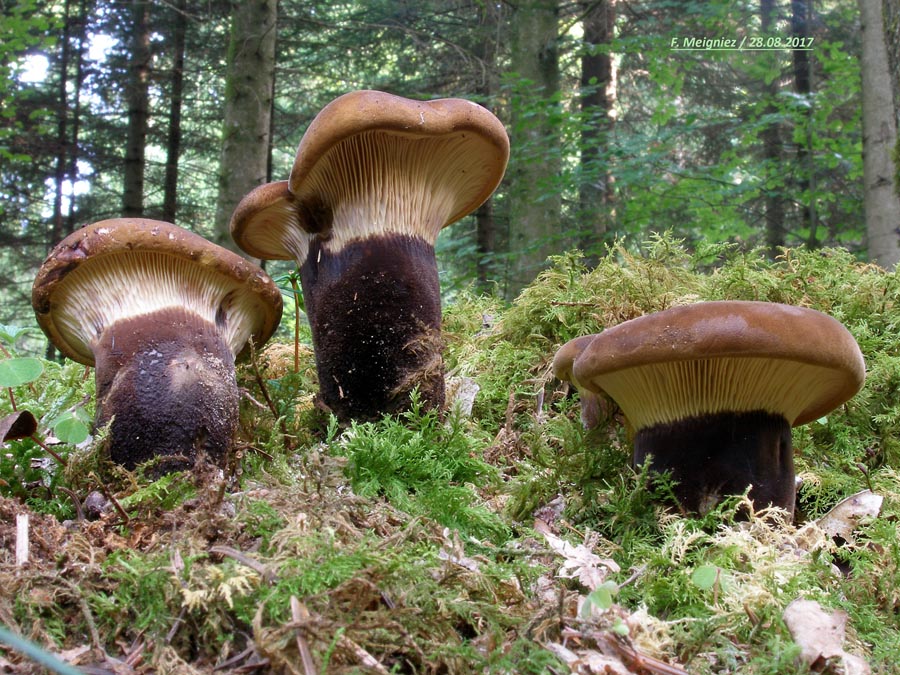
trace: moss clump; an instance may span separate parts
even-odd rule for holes
[[[401,414],[400,418],[387,417],[376,423],[353,424],[340,438],[334,438],[329,445],[333,453],[347,459],[347,474],[355,491],[364,498],[386,497],[394,506],[413,515],[422,515],[469,536],[503,540],[508,534],[508,528],[496,514],[480,505],[479,486],[483,491],[497,487],[498,472],[481,458],[485,439],[477,428],[466,425],[459,415],[451,413],[445,423],[436,410],[424,411],[415,390],[411,396],[410,410]]]

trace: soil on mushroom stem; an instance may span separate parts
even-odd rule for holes
[[[433,247],[419,238],[401,235],[385,235],[351,243],[338,252],[331,252],[315,243],[301,269],[301,279],[311,325],[323,402],[341,419],[369,420],[408,408],[410,391],[417,386],[426,409],[443,407],[444,389],[440,334],[441,314],[439,281]]]
[[[238,393],[234,370],[234,357],[213,325],[188,312],[177,309],[167,309],[117,322],[104,331],[97,347],[97,426],[101,427],[112,419],[110,451],[113,460],[129,469],[152,459],[161,459],[158,473],[192,466],[199,454],[206,454],[213,462],[221,462],[230,448],[236,429],[238,413]]]

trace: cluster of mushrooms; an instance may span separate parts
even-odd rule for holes
[[[510,152],[504,125],[485,108],[460,98],[420,102],[372,90],[343,95],[322,109],[303,136],[288,180],[264,184],[246,195],[234,211],[230,227],[234,241],[252,257],[296,261],[311,328],[322,403],[343,421],[372,419],[404,409],[415,387],[427,408],[444,406],[440,292],[434,245],[440,230],[478,208],[501,182]],[[201,455],[221,464],[237,432],[239,394],[235,377],[235,358],[269,339],[279,324],[283,307],[279,289],[259,266],[171,223],[125,217],[91,224],[68,236],[52,250],[33,283],[33,305],[40,326],[63,355],[95,368],[97,399],[96,427],[108,426],[111,459],[130,469],[153,459],[165,471],[192,466]],[[553,372],[579,389],[585,425],[596,425],[599,396],[608,395],[620,405],[634,431],[634,463],[673,473],[677,496],[687,510],[703,512],[724,496],[749,491],[755,503],[793,510],[795,489],[790,428],[816,419],[852,397],[862,385],[866,371],[858,345],[839,322],[814,310],[763,302],[710,302],[669,309],[573,340],[558,350]]]
[[[342,420],[375,418],[407,407],[411,390],[418,387],[426,406],[440,408],[444,402],[440,294],[434,244],[441,229],[465,216],[486,201],[502,179],[509,156],[509,141],[502,123],[485,108],[460,98],[419,102],[377,91],[356,91],[335,99],[318,114],[303,136],[289,180],[263,185],[244,197],[232,216],[231,229],[235,242],[252,257],[296,260],[312,332],[322,402]],[[271,337],[281,319],[282,301],[278,288],[262,269],[231,252],[168,222],[123,217],[91,224],[66,237],[49,254],[33,283],[32,302],[41,329],[63,354],[95,369],[97,400],[96,427],[109,426],[110,459],[130,469],[153,459],[163,472],[193,466],[200,456],[221,463],[231,447],[237,430],[239,397],[234,362],[252,343],[258,347]]]

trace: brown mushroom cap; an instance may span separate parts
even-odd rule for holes
[[[308,244],[300,237],[286,233],[298,227],[310,235],[319,234],[329,250],[338,251],[346,244],[374,233],[416,235],[433,244],[441,228],[455,222],[481,205],[500,184],[509,157],[509,141],[503,124],[482,106],[463,99],[416,101],[378,91],[365,90],[348,93],[327,104],[314,119],[301,140],[287,186],[262,186],[248,194],[237,208],[231,222],[232,237],[242,249],[260,258],[305,260]]]
[[[51,341],[68,357],[86,365],[94,365],[92,346],[108,326],[117,321],[173,307],[189,310],[217,326],[234,355],[242,351],[251,339],[257,344],[265,342],[277,328],[282,313],[282,299],[278,288],[263,270],[235,254],[175,225],[160,221],[135,218],[118,218],[93,223],[69,235],[52,250],[36,277],[32,291],[32,302],[39,325]]]
[[[287,260],[295,259],[300,263],[307,258],[310,235],[306,232],[287,179],[262,185],[254,189],[242,198],[231,217],[230,228],[232,237],[239,247],[250,255],[262,259]]]
[[[575,380],[573,372],[574,363],[584,350],[597,336],[596,334],[592,334],[577,337],[563,344],[557,351],[552,362],[552,369],[555,377],[559,379],[570,383],[578,387],[578,383]]]
[[[574,362],[597,335],[593,334],[574,338],[560,347],[554,357],[552,364],[552,369],[555,377],[559,379],[570,383],[578,390],[581,401],[581,420],[584,427],[588,429],[596,428],[600,422],[600,400],[598,393],[584,389],[576,380],[573,373]]]
[[[832,317],[811,309],[774,303],[742,301],[716,301],[676,307],[628,321],[608,329],[592,340],[574,363],[574,376],[581,386],[598,393],[601,389],[617,401],[636,430],[692,417],[728,412],[764,411],[783,416],[793,427],[817,419],[854,396],[865,380],[865,364],[858,345],[847,329]]]

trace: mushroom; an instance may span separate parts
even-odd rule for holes
[[[151,459],[159,459],[159,472],[192,466],[202,452],[213,462],[221,462],[231,446],[237,428],[239,395],[235,377],[235,358],[252,342],[260,346],[278,327],[282,309],[281,294],[271,279],[258,267],[231,252],[168,222],[124,217],[93,223],[69,235],[52,250],[37,274],[32,291],[32,302],[40,328],[63,355],[95,369],[97,405],[95,424],[98,428],[109,424],[110,459],[130,469]]]
[[[253,256],[269,259],[294,259],[300,269],[302,290],[311,327],[322,400],[340,419],[370,419],[408,407],[410,390],[418,386],[424,406],[441,408],[445,397],[440,330],[441,316],[440,291],[434,245],[441,229],[465,216],[486,201],[503,177],[509,153],[509,141],[503,125],[486,108],[462,99],[415,101],[376,91],[357,91],[343,95],[325,106],[312,122],[300,142],[289,180],[262,185],[244,197],[231,218],[231,233],[238,246]]]
[[[555,377],[560,380],[571,383],[579,393],[581,404],[581,421],[585,429],[592,429],[598,427],[600,420],[600,404],[598,394],[579,385],[573,374],[573,366],[576,359],[597,335],[592,334],[574,338],[566,343],[556,352],[552,364],[552,369]]]
[[[848,330],[832,317],[811,309],[767,302],[717,301],[676,307],[624,322],[595,336],[573,363],[573,377],[583,389],[597,393],[603,390],[619,404],[635,431],[633,460],[636,466],[650,460],[655,471],[669,471],[676,482],[675,495],[688,511],[707,512],[724,495],[742,494],[751,485],[749,496],[757,507],[772,505],[794,512],[795,492],[791,427],[814,421],[851,398],[863,385],[866,368],[860,349]]]

